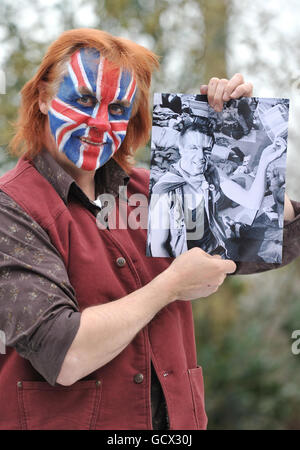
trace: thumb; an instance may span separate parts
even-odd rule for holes
[[[201,85],[200,88],[200,93],[203,95],[207,95],[208,89],[208,85]]]
[[[233,260],[223,260],[222,262],[222,266],[225,273],[234,273],[236,271],[237,267]]]
[[[217,259],[222,259],[221,255],[215,254],[216,255],[211,255],[212,258]]]

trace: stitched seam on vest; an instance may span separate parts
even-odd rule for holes
[[[14,177],[6,181],[2,182],[0,180],[0,189],[1,187],[1,186],[5,186],[13,181],[21,175],[25,171],[28,169],[32,168],[32,166],[28,167],[30,166],[25,166],[22,170],[13,176]],[[4,176],[7,174],[2,175]],[[13,168],[12,170],[14,170]]]
[[[55,223],[59,217],[59,216],[63,214],[63,213],[68,211],[67,207],[60,209],[62,210],[58,210],[58,211],[54,218],[50,222],[45,224],[45,226],[47,229]]]
[[[200,425],[198,420],[197,411],[197,405],[196,401],[192,384],[192,380],[191,378],[192,376],[190,371],[188,368],[188,378],[191,392],[192,400],[194,415],[194,420],[196,427],[196,429],[200,429]]]
[[[15,201],[18,205],[22,207],[22,208],[40,227],[46,231],[57,219],[66,209],[65,208],[58,211],[54,218],[53,217],[51,221],[44,223],[40,223],[42,222],[40,217],[35,214],[24,204],[22,200],[18,199],[17,201],[10,193],[8,188],[8,191],[3,190],[7,195]]]
[[[27,170],[31,170],[29,169],[35,170],[47,183],[47,180],[32,166],[26,166],[18,173],[11,179],[3,183],[0,182],[0,189],[8,195],[18,204],[22,207],[27,214],[32,218],[43,228],[49,228],[56,221],[60,214],[67,210],[67,208],[65,204],[61,205],[61,207],[57,212],[55,216],[48,222],[42,224],[40,218],[40,217],[35,214],[24,204],[22,200],[18,199],[17,201],[9,192],[9,184],[14,181]],[[51,187],[53,188],[54,192],[59,198],[61,200],[62,200],[58,193],[55,190],[52,185],[48,182]],[[8,188],[8,192],[6,192],[5,187],[7,186]],[[1,189],[2,187],[5,189]]]
[[[149,335],[149,323],[144,327],[145,351],[145,357],[147,365],[146,370],[147,370],[148,380],[148,385],[146,401],[146,405],[147,429],[153,429],[152,412],[151,397],[151,393],[152,379],[151,381],[152,373],[151,362],[152,358],[151,356],[153,353]]]
[[[20,422],[21,430],[26,430],[28,429],[27,420],[24,402],[24,397],[23,399],[24,391],[22,386],[19,390],[17,387],[18,406],[19,412],[19,418]]]
[[[90,430],[94,430],[96,427],[97,423],[99,423],[99,416],[101,404],[102,392],[102,386],[103,382],[101,379],[101,384],[99,387],[97,384],[96,389],[95,396],[94,405],[89,428]]]

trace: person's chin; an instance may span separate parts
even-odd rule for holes
[[[202,176],[203,174],[203,170],[193,170],[195,171],[190,171],[190,175],[195,176]]]

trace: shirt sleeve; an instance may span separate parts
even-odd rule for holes
[[[274,263],[254,262],[256,263],[246,262],[236,262],[237,268],[235,274],[251,274],[258,273],[282,267],[290,263],[300,255],[300,202],[292,201],[292,203],[295,213],[295,217],[293,220],[284,222],[283,239],[283,244],[282,263],[280,264]]]
[[[14,348],[23,357],[29,360],[34,368],[53,386],[59,374],[64,358],[78,330],[81,316],[76,298],[75,292],[69,280],[65,266],[58,252],[51,242],[47,233],[16,203],[8,196],[0,190],[0,329],[5,333],[6,345]]]

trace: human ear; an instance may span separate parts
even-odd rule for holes
[[[40,81],[38,86],[39,94],[39,108],[41,112],[45,115],[49,114],[48,113],[49,106],[48,103],[49,103],[48,96],[49,95],[48,92],[49,90],[48,83],[44,81]]]

